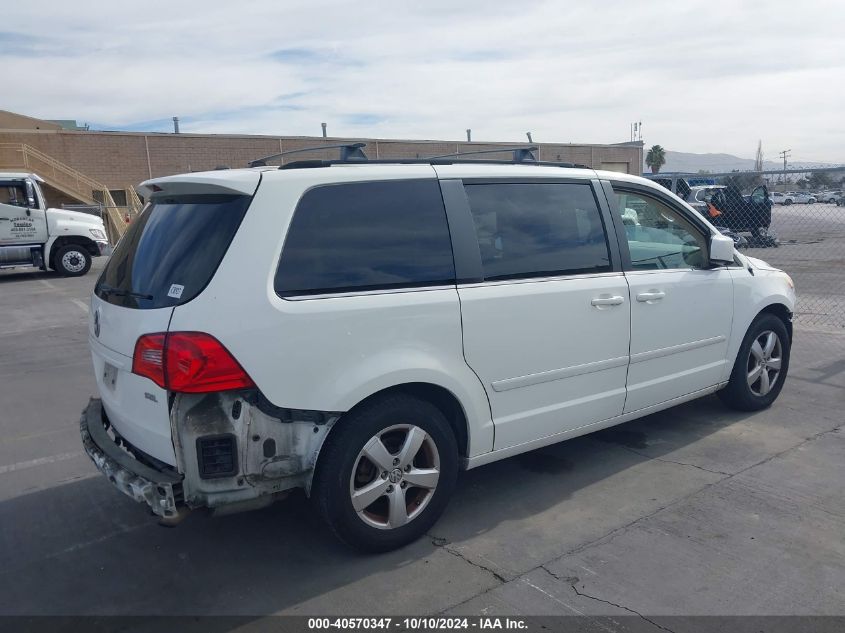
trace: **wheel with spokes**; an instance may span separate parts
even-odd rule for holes
[[[791,343],[787,329],[782,320],[772,314],[762,314],[752,323],[742,343],[727,387],[718,393],[724,402],[734,408],[747,411],[758,410],[769,406],[778,396],[783,386],[788,370]]]
[[[409,543],[424,534],[442,513],[453,490],[457,474],[458,458],[454,433],[440,410],[429,402],[404,394],[394,394],[367,404],[347,414],[330,433],[320,455],[313,482],[311,496],[319,512],[338,537],[352,546],[369,551],[387,551]]]
[[[56,253],[54,261],[55,268],[61,275],[70,277],[79,276],[86,274],[90,268],[92,263],[92,259],[90,254],[85,247],[71,244],[60,248]]]

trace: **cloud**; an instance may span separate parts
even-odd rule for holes
[[[222,133],[321,134],[320,122],[327,122],[330,135],[460,139],[468,126],[477,140],[521,141],[529,129],[537,141],[605,143],[628,140],[630,121],[644,121],[644,141],[680,151],[723,152],[752,157],[760,138],[768,156],[788,146],[797,160],[845,162],[845,126],[840,125],[845,93],[845,45],[839,25],[845,21],[845,4],[828,0],[722,3],[709,0],[622,2],[527,0],[523,2],[429,0],[423,4],[349,0],[253,1],[248,15],[240,5],[219,1],[185,0],[179,3],[150,0],[142,12],[128,3],[29,1],[4,8],[5,32],[0,33],[0,63],[15,70],[16,90],[4,94],[4,108],[35,116],[97,121],[110,128],[172,130],[171,116],[179,115],[183,130]]]

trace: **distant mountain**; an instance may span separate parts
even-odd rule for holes
[[[729,172],[734,170],[747,171],[754,169],[754,159],[738,157],[730,154],[714,153],[701,154],[666,150],[666,164],[661,168],[660,172],[671,172],[694,173],[704,170],[712,173]],[[817,167],[836,166],[828,163],[790,162],[790,168]],[[764,169],[770,170],[782,169],[783,163],[778,161],[764,160]],[[644,163],[643,172],[651,172]]]

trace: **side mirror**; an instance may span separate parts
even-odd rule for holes
[[[37,208],[37,204],[35,192],[34,187],[31,181],[27,180],[25,183],[26,192],[27,204],[28,209]]]
[[[734,244],[733,239],[721,234],[713,234],[710,239],[709,260],[712,265],[720,265],[733,262],[734,258]]]

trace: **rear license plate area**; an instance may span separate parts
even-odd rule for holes
[[[114,390],[116,382],[118,370],[116,367],[105,361],[103,372],[103,381],[104,385],[113,390]]]

